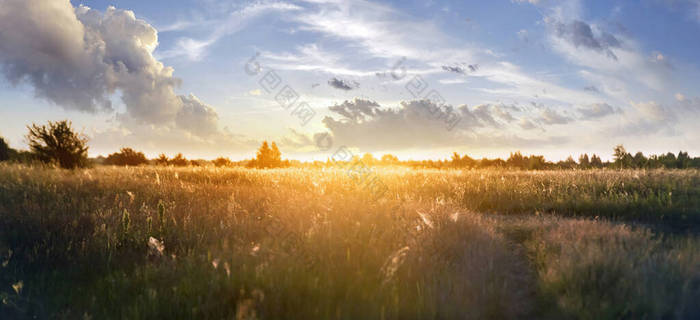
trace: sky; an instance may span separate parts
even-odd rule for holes
[[[276,141],[286,158],[326,160],[343,147],[355,153],[394,154],[403,159],[444,159],[454,151],[474,157],[505,157],[517,149],[526,154],[541,154],[553,161],[592,152],[608,160],[616,144],[647,154],[684,151],[700,157],[700,40],[700,0],[587,1],[559,0],[449,1],[270,1],[0,0],[0,134],[15,148],[26,149],[27,124],[67,119],[89,139],[89,156],[106,155],[128,146],[154,157],[161,153],[208,159],[223,156],[238,159],[251,158],[263,140]]]

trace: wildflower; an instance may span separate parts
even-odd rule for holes
[[[230,266],[228,262],[225,262],[224,264],[224,268],[226,272],[228,278],[229,275],[230,277]]]
[[[257,319],[257,314],[255,308],[255,301],[252,299],[244,299],[237,302],[236,307],[236,314],[235,319],[240,320]]]
[[[128,233],[130,225],[130,215],[127,209],[124,209],[122,219],[122,229],[124,234]]]
[[[126,192],[129,197],[130,201],[130,203],[133,203],[135,197],[134,193],[133,193],[130,191],[126,191]]]
[[[159,200],[158,207],[158,216],[160,227],[160,233],[162,234],[164,230],[165,224],[165,208],[164,204],[162,200]]]
[[[434,227],[432,222],[427,215],[419,211],[417,211],[418,214],[427,227],[432,228]]]
[[[19,295],[21,292],[23,288],[23,280],[22,282],[21,280],[16,283],[12,284],[12,287],[17,294]]]
[[[391,280],[400,266],[401,266],[407,254],[411,247],[406,246],[394,252],[388,259],[382,268],[382,271],[385,277],[384,283],[385,283]]]
[[[161,241],[153,237],[149,237],[148,244],[149,252],[148,250],[148,255],[152,257],[163,257],[164,245]]]

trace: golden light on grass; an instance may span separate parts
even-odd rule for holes
[[[226,318],[244,317],[271,318],[459,318],[584,317],[596,318],[641,317],[662,318],[673,314],[687,319],[699,311],[693,302],[700,293],[692,284],[700,279],[700,239],[685,230],[699,221],[700,172],[692,170],[592,170],[588,171],[422,170],[389,167],[375,171],[389,190],[377,199],[340,168],[293,168],[266,170],[237,168],[97,167],[84,172],[0,164],[0,228],[0,252],[3,256],[6,299],[14,312],[32,313],[27,303],[39,295],[49,312],[80,316],[86,312],[96,318],[132,318],[175,317]],[[10,285],[24,281],[21,291]]]

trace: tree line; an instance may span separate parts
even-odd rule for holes
[[[156,159],[148,159],[144,153],[125,147],[107,156],[89,159],[87,155],[87,137],[75,131],[68,120],[54,122],[49,121],[47,125],[30,125],[26,137],[29,147],[28,151],[12,149],[0,136],[0,161],[11,161],[23,163],[37,162],[50,164],[69,169],[98,165],[132,166],[147,165],[174,166],[195,166],[240,167],[259,168],[263,169],[289,167],[328,167],[338,165],[329,158],[325,161],[302,162],[297,160],[284,160],[276,143],[264,141],[257,151],[255,158],[239,161],[233,161],[225,157],[220,157],[214,160],[188,160],[180,153],[171,158],[162,153]],[[394,155],[386,154],[377,160],[370,152],[361,157],[355,156],[349,162],[359,162],[366,166],[405,166],[413,168],[435,168],[439,169],[454,168],[467,169],[490,168],[510,168],[524,170],[587,169],[609,168],[616,169],[649,169],[660,168],[675,169],[700,168],[700,157],[690,157],[687,152],[681,151],[677,154],[671,153],[646,156],[641,152],[630,154],[621,144],[613,148],[613,161],[602,161],[597,154],[581,154],[577,161],[570,155],[566,160],[555,162],[548,161],[541,155],[523,155],[519,152],[511,153],[507,159],[476,159],[454,152],[450,159],[438,160],[413,160],[401,161]]]

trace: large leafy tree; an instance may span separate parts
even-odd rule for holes
[[[55,122],[49,121],[47,125],[38,125],[34,124],[28,126],[29,132],[26,137],[28,141],[31,152],[42,162],[58,164],[62,168],[72,169],[78,167],[83,167],[88,164],[87,157],[88,146],[87,145],[87,138],[83,135],[74,131],[71,122],[65,120]]]

